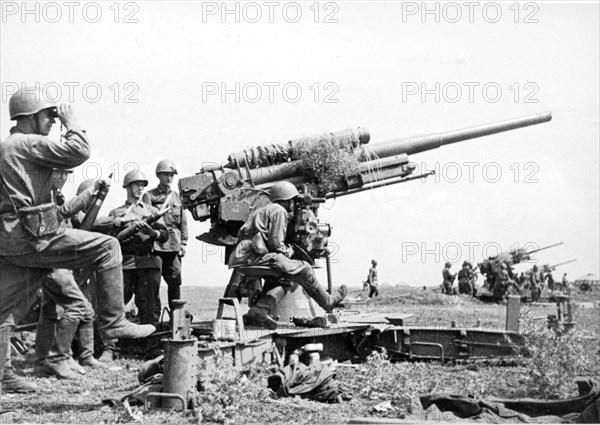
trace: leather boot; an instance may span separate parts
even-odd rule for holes
[[[153,325],[141,325],[135,324],[126,320],[124,310],[123,279],[122,270],[120,266],[102,271],[96,271],[97,291],[97,307],[96,312],[98,316],[99,326],[103,339],[112,339],[116,338],[129,339],[143,338],[148,336],[153,333],[156,329]]]
[[[0,394],[5,393],[28,393],[37,391],[40,387],[30,382],[28,382],[16,374],[12,365],[10,355],[10,339],[13,332],[12,326],[0,326]]]
[[[265,294],[264,293],[258,298],[256,302],[243,317],[244,325],[247,326],[254,326],[272,330],[276,329],[278,325],[276,320],[271,317],[270,314],[277,304],[286,295],[286,290],[281,287],[276,287]]]
[[[112,363],[117,357],[117,352],[116,347],[117,339],[103,339],[103,350],[101,355],[98,360],[102,363]]]
[[[85,370],[81,365],[76,362],[72,356],[67,357],[67,364],[68,362],[70,368],[75,372],[81,375],[85,375]]]
[[[49,352],[54,342],[56,335],[57,318],[56,305],[54,302],[46,302],[45,298],[46,294],[42,294],[42,301],[35,339],[35,353],[36,363],[42,364]]]
[[[44,370],[60,379],[78,379],[78,374],[81,374],[82,368],[74,362],[70,354],[71,345],[79,322],[63,319],[58,321],[56,329],[56,337],[47,357],[44,362]]]
[[[330,295],[322,286],[317,283],[316,285],[312,285],[304,287],[309,296],[322,308],[329,313],[345,299],[347,295],[348,290],[346,285],[342,285]]]
[[[55,360],[47,358],[44,361],[44,370],[48,373],[55,376],[60,379],[71,380],[77,380],[80,375],[72,369],[69,363],[68,358],[64,359]]]
[[[102,367],[101,363],[93,357],[94,351],[94,322],[80,322],[77,332],[80,350],[79,353],[79,365],[86,366],[94,368]]]
[[[30,393],[35,392],[40,389],[36,384],[27,381],[15,373],[14,369],[8,360],[5,365],[4,371],[4,375],[0,384],[2,393]]]

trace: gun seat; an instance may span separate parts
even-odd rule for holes
[[[284,277],[284,273],[280,271],[267,266],[242,266],[240,267],[235,267],[234,270],[242,275],[246,277],[261,278],[271,277],[276,278],[280,278]]]

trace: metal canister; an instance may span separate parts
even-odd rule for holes
[[[184,340],[163,340],[165,350],[163,376],[163,393],[179,394],[185,401],[185,408],[188,408],[193,401],[196,391],[198,368],[198,342],[196,338],[192,338]],[[170,398],[165,398],[162,402],[162,408],[173,409],[178,407],[180,403],[176,399]]]

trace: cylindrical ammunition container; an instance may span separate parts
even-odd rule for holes
[[[198,366],[198,342],[196,338],[182,340],[177,340],[163,339],[165,350],[163,376],[163,392],[178,394],[182,396],[186,402],[186,409],[190,404],[190,400],[195,397],[197,380]],[[167,399],[162,400],[162,408],[172,409],[180,406],[179,400],[173,399]]]

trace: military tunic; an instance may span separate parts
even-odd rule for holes
[[[126,305],[135,294],[135,302],[139,312],[140,324],[152,324],[157,320],[155,308],[155,300],[158,295],[160,283],[161,259],[152,252],[155,241],[166,242],[169,236],[167,229],[160,220],[151,224],[152,229],[159,231],[160,235],[156,239],[139,231],[121,242],[121,247],[123,254],[124,301]],[[140,220],[158,211],[153,207],[141,202],[134,204],[128,201],[123,205],[109,212],[109,216],[116,219],[121,219],[125,217],[135,220]]]
[[[180,253],[182,246],[186,246],[188,238],[188,234],[187,221],[185,211],[182,207],[180,196],[177,192],[170,189],[165,192],[160,186],[145,193],[142,198],[143,202],[156,208],[172,207],[163,217],[164,223],[169,233],[168,241],[164,242],[155,241],[154,246],[154,253],[161,258],[162,262],[161,274],[168,287],[168,298],[171,309],[173,300],[181,298],[180,288],[182,284],[181,271],[181,260]],[[155,308],[160,315],[161,306],[160,299],[158,295],[155,301]]]

